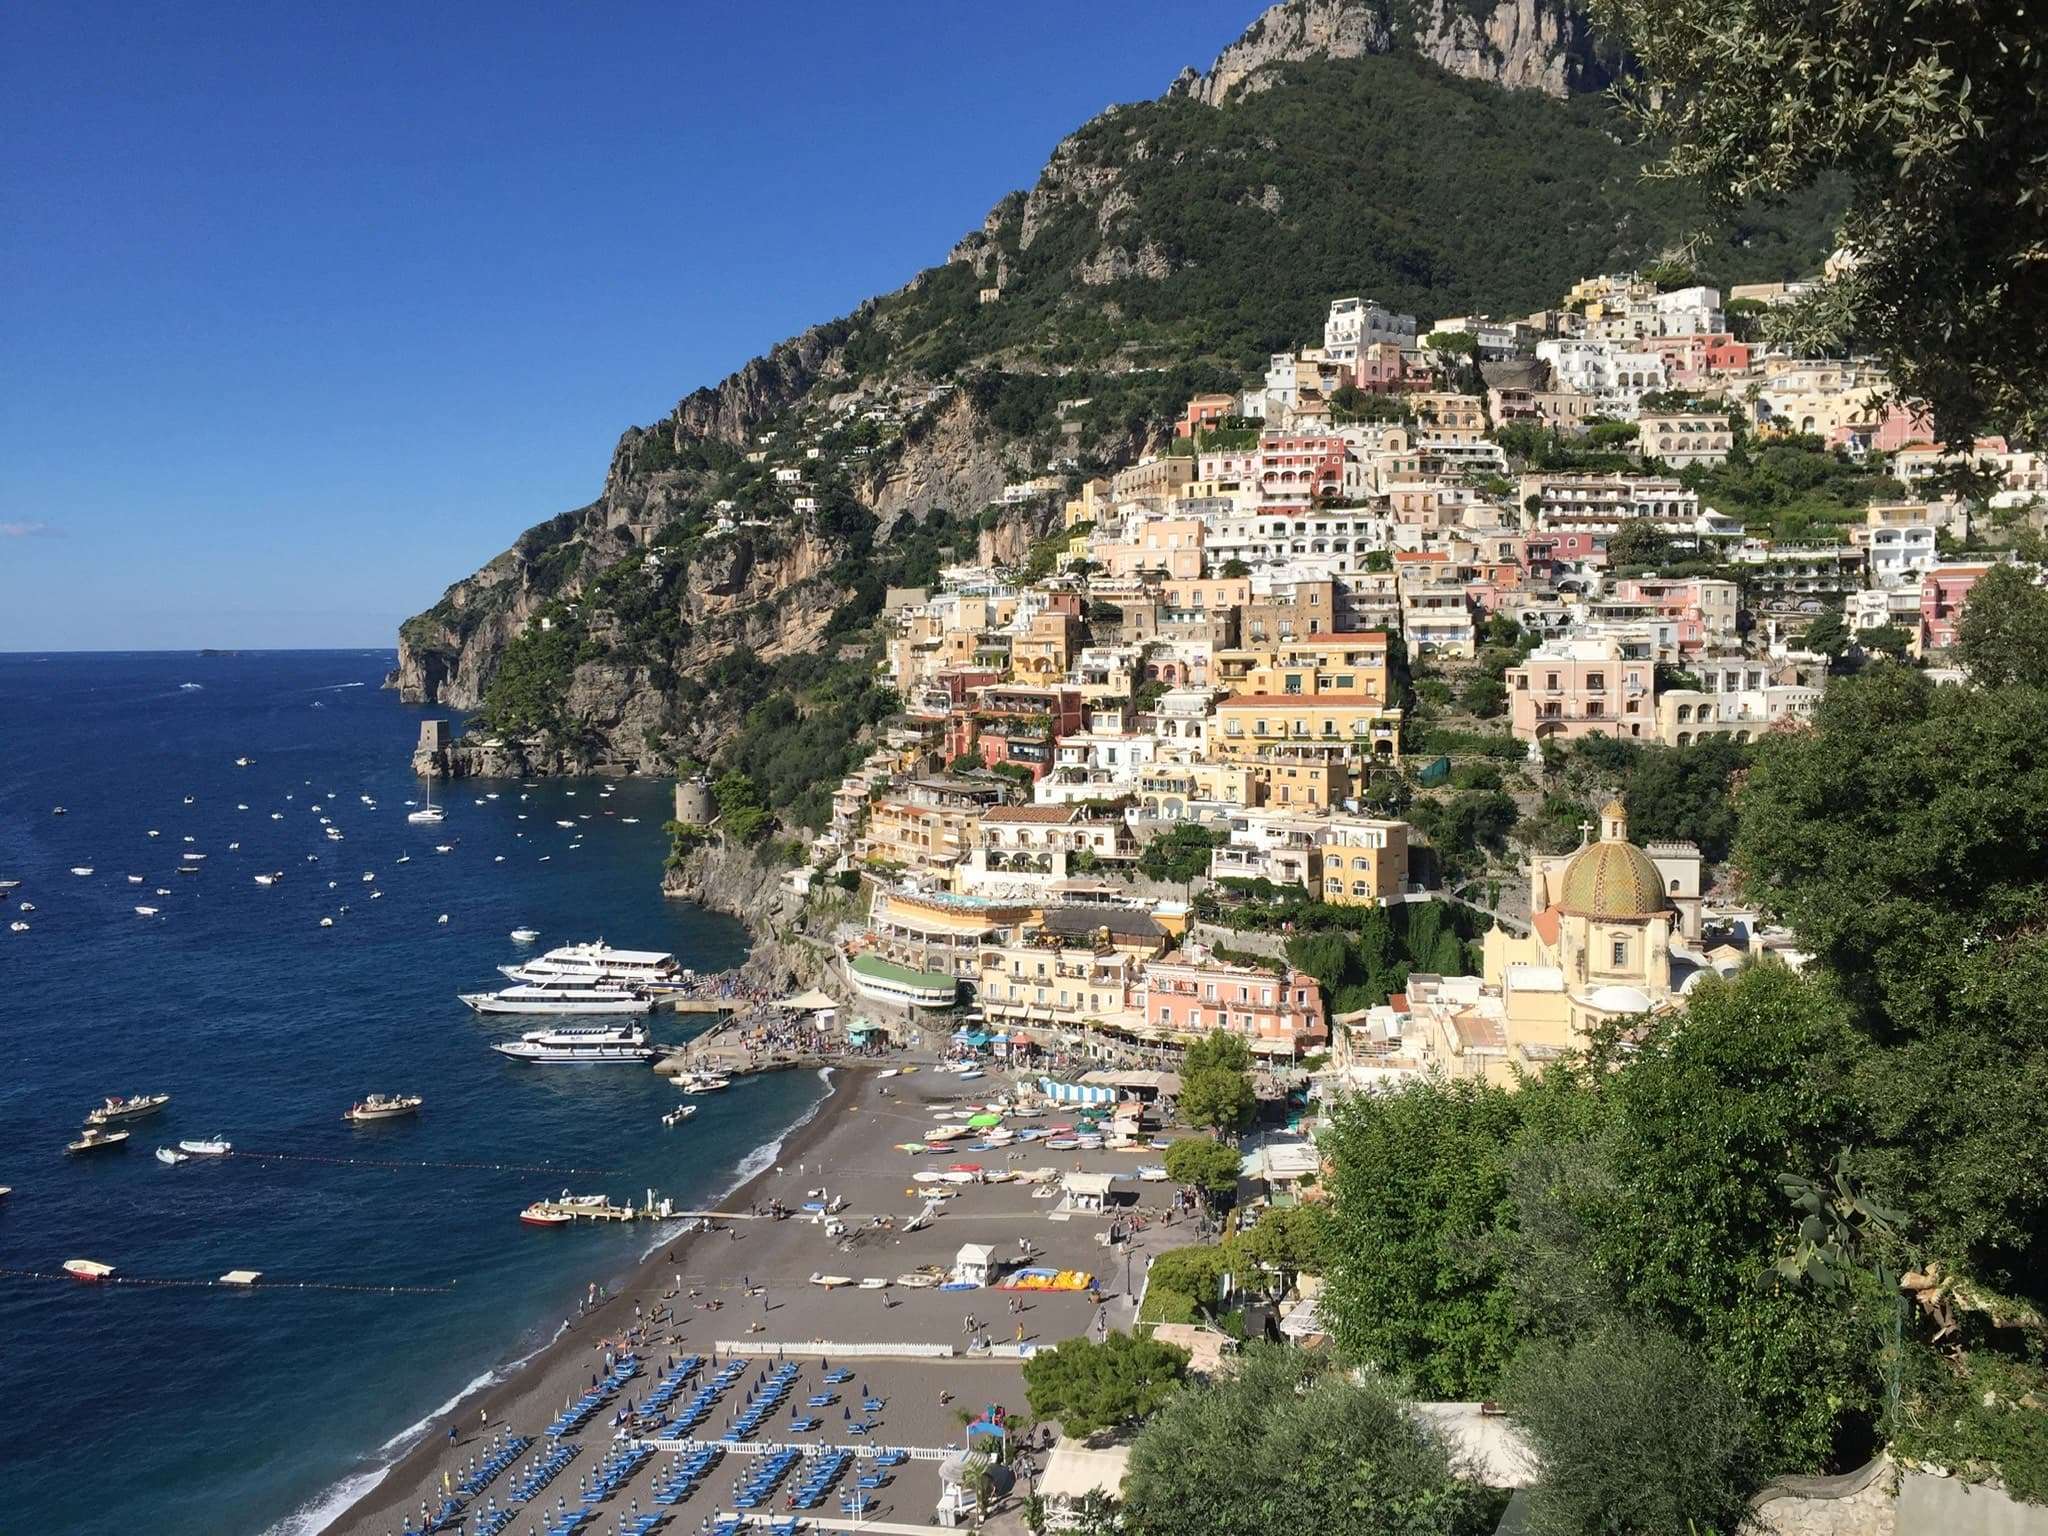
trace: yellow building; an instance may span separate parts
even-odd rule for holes
[[[1408,875],[1408,825],[1403,821],[1337,816],[1330,821],[1322,851],[1321,899],[1330,905],[1379,905],[1403,891]]]
[[[1320,755],[1294,754],[1259,760],[1249,764],[1257,799],[1246,802],[1247,806],[1261,806],[1290,811],[1328,812],[1353,793],[1353,777],[1345,762]]]
[[[1212,755],[1226,761],[1304,754],[1335,755],[1398,762],[1401,710],[1385,708],[1377,697],[1363,693],[1313,693],[1249,692],[1231,695],[1220,702],[1209,738]]]
[[[1110,482],[1103,477],[1084,481],[1079,496],[1068,500],[1065,504],[1063,516],[1063,528],[1072,529],[1081,524],[1094,524],[1109,507]]]
[[[1671,984],[1671,941],[1680,919],[1658,867],[1642,849],[1628,841],[1626,813],[1619,801],[1610,802],[1601,813],[1600,838],[1561,861],[1538,859],[1532,862],[1532,929],[1518,937],[1497,926],[1484,937],[1484,975],[1487,985],[1500,988],[1509,1046],[1534,1045],[1563,1050],[1580,1050],[1597,1026],[1673,1006],[1676,995]]]
[[[1033,1023],[1078,1030],[1090,1023],[1115,1022],[1126,1010],[1129,988],[1138,976],[1139,955],[1107,943],[1076,943],[1041,929],[1006,945],[982,947],[977,958],[977,1000],[987,1019],[1007,1025]]]

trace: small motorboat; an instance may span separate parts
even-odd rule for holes
[[[365,872],[361,878],[361,883],[373,883],[375,878],[374,872]]]
[[[392,1095],[372,1093],[345,1112],[344,1119],[353,1123],[362,1124],[402,1117],[417,1113],[424,1103],[419,1095]]]
[[[158,915],[160,909],[154,906],[144,905],[138,905],[133,908],[136,915],[146,918]]]
[[[395,860],[395,863],[403,865],[410,862],[410,854],[404,854]]]
[[[156,1113],[170,1102],[170,1094],[151,1094],[127,1097],[111,1096],[105,1098],[103,1104],[89,1112],[86,1122],[89,1126],[100,1126],[142,1118]]]
[[[67,808],[60,805],[53,807],[52,812],[53,815],[61,816],[67,814]]]
[[[10,932],[20,933],[30,931],[31,925],[24,921],[18,920],[14,920],[9,925]]]
[[[245,756],[236,758],[234,766],[245,768],[251,765],[252,760]]]
[[[160,835],[159,829],[149,829],[146,834],[149,839],[157,839]]]
[[[319,926],[323,928],[330,928],[334,926],[334,919],[330,916],[324,916],[319,921]]]
[[[211,1139],[181,1140],[177,1145],[179,1151],[195,1156],[228,1156],[232,1149],[230,1142],[217,1136]]]
[[[183,1162],[190,1160],[190,1154],[180,1151],[175,1148],[166,1146],[156,1148],[155,1156],[158,1161],[167,1165],[174,1166]]]
[[[522,1223],[535,1226],[552,1228],[572,1224],[575,1218],[569,1212],[551,1207],[550,1202],[540,1201],[532,1204],[522,1210],[519,1219]]]
[[[60,1268],[75,1279],[88,1283],[106,1280],[115,1273],[114,1267],[97,1261],[76,1258],[64,1261]]]
[[[183,800],[183,804],[190,805],[195,803],[195,797],[191,795],[186,795]]]
[[[65,1153],[75,1155],[118,1148],[125,1145],[129,1138],[130,1133],[126,1131],[106,1131],[96,1126],[88,1126],[77,1139],[66,1144]]]
[[[527,944],[536,941],[539,936],[538,930],[527,927],[520,927],[511,931],[510,937],[513,942]]]
[[[145,877],[140,875],[126,875],[127,883],[134,884],[140,884],[144,883]]]
[[[449,915],[444,913],[439,915],[437,919],[437,924],[441,925],[445,925],[449,923]]]
[[[698,1111],[698,1106],[691,1104],[680,1105],[662,1116],[662,1123],[666,1126],[673,1126],[693,1116]]]
[[[89,877],[95,872],[92,866],[73,866],[70,871],[74,876],[81,877]]]
[[[272,873],[255,875],[254,882],[262,886],[274,886],[281,877],[282,871]]]

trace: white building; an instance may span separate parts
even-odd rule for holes
[[[1412,349],[1417,336],[1416,316],[1395,313],[1374,301],[1349,296],[1332,302],[1326,319],[1323,352],[1328,361],[1348,366],[1355,364],[1361,350],[1386,341]]]

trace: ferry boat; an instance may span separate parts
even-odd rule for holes
[[[652,1000],[646,994],[619,985],[560,980],[518,984],[495,992],[459,994],[460,1000],[480,1014],[646,1014],[652,1010]]]
[[[537,1064],[588,1062],[603,1063],[647,1062],[661,1054],[643,1027],[636,1025],[559,1025],[526,1032],[517,1040],[494,1043],[493,1049],[514,1059]]]
[[[133,1120],[157,1113],[171,1100],[169,1094],[151,1094],[128,1097],[110,1096],[105,1098],[103,1104],[89,1112],[85,1122],[90,1126],[104,1126],[112,1123]]]
[[[79,1137],[65,1146],[65,1153],[74,1155],[121,1147],[128,1141],[130,1133],[126,1131],[105,1131],[96,1126],[88,1126]]]
[[[423,1098],[417,1095],[391,1095],[372,1093],[345,1112],[344,1118],[353,1123],[370,1123],[414,1114],[423,1106]]]
[[[499,971],[517,983],[536,984],[558,981],[620,984],[653,989],[679,987],[694,979],[694,973],[678,969],[672,954],[665,952],[627,950],[610,947],[601,938],[593,942],[561,946],[515,965],[501,966]]]

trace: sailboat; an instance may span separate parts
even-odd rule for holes
[[[431,781],[429,781],[426,804],[419,808],[408,813],[407,822],[417,824],[439,824],[445,820],[445,811],[433,804],[431,796]]]

